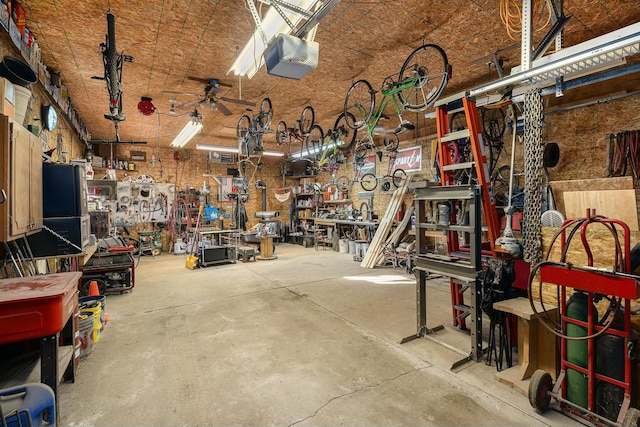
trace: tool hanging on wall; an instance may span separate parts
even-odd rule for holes
[[[194,233],[193,241],[190,253],[186,261],[186,268],[193,270],[198,267],[198,257],[194,254],[198,251],[199,237],[199,231],[200,223],[204,208],[204,206],[200,205],[196,222]]]

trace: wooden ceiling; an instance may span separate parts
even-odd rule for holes
[[[315,39],[320,46],[318,67],[299,81],[269,76],[263,67],[254,78],[241,80],[226,72],[254,30],[254,21],[244,0],[21,0],[27,16],[27,24],[41,45],[43,62],[51,69],[59,72],[75,107],[94,140],[115,138],[113,124],[102,116],[108,112],[108,96],[104,82],[90,78],[103,73],[102,57],[98,50],[106,35],[106,13],[109,9],[116,17],[117,48],[136,60],[123,66],[123,111],[127,118],[120,126],[120,139],[146,141],[166,147],[188,120],[193,107],[169,114],[171,98],[179,105],[198,98],[192,94],[203,94],[205,85],[190,78],[215,79],[232,86],[224,96],[258,102],[266,96],[271,98],[274,110],[272,129],[280,119],[293,124],[306,104],[315,108],[317,122],[324,128],[330,127],[341,110],[345,95],[353,80],[365,77],[378,89],[386,76],[397,73],[408,54],[424,42],[439,44],[446,52],[454,72],[444,95],[451,94],[497,78],[496,72],[487,65],[490,59],[480,59],[513,45],[499,16],[499,0],[343,0],[321,21]],[[640,21],[640,9],[636,0],[566,0],[564,10],[572,18],[565,28],[565,46],[570,46]],[[199,110],[203,117],[204,131],[186,147],[193,148],[196,142],[234,146],[236,123],[248,107],[226,102],[233,115],[227,116],[206,107]],[[141,97],[151,97],[159,115],[144,116],[136,110]],[[507,71],[519,63],[519,48],[502,53]],[[273,134],[266,137],[267,149],[275,146]],[[162,91],[184,92],[180,95],[166,94]]]

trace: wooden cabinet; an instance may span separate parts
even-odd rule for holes
[[[43,223],[42,180],[42,151],[39,138],[20,125],[14,122],[4,115],[0,115],[0,188],[4,189],[7,194],[7,201],[0,206],[0,241],[9,241],[40,231]]]

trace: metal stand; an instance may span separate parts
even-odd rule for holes
[[[454,364],[453,368],[470,360],[479,361],[483,354],[482,336],[481,283],[479,276],[482,271],[481,256],[481,203],[480,188],[476,186],[445,186],[431,187],[426,186],[415,189],[417,255],[415,260],[417,305],[417,334],[402,339],[401,344],[414,339],[431,335],[445,327],[441,325],[431,328],[427,328],[427,304],[426,285],[427,273],[433,273],[448,277],[465,286],[460,291],[468,288],[471,295],[470,306],[464,308],[465,316],[470,316],[471,350],[468,357]],[[457,239],[457,232],[469,232],[470,250],[468,258],[457,253],[453,253],[448,256],[426,253],[426,230],[435,230],[449,233],[451,239]],[[426,202],[451,200],[465,200],[468,207],[468,225],[459,225],[455,223],[455,216],[450,213],[448,217],[439,217],[436,222],[426,222]],[[451,348],[452,347],[431,337],[430,339]],[[455,306],[454,310],[463,311],[462,307]]]

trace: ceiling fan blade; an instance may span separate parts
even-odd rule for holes
[[[224,97],[222,97],[218,99],[220,99],[225,101],[234,103],[244,105],[255,107],[257,103],[248,101],[230,98]]]
[[[164,94],[184,95],[201,96],[201,94],[191,93],[175,91],[170,91],[164,90],[160,92]]]
[[[216,105],[218,110],[224,114],[222,115],[229,116],[233,114],[226,106],[219,102],[217,102]]]
[[[187,102],[176,106],[176,108],[187,108],[197,104],[201,102],[201,99],[197,99],[195,100],[189,101]]]

